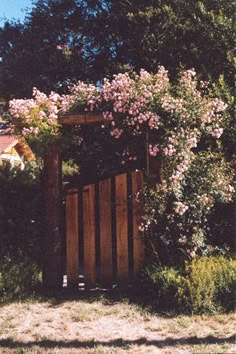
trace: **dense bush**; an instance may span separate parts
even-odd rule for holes
[[[21,171],[16,168],[5,167],[0,169],[0,265],[0,297],[11,296],[18,296],[30,291],[34,288],[39,275],[42,259],[43,212],[42,203],[42,191],[40,181],[40,169],[37,165],[27,164],[25,170]]]
[[[227,224],[222,215],[223,207],[226,210],[227,205],[233,204],[233,197],[234,189],[231,185],[233,180],[233,172],[229,164],[222,155],[208,150],[209,151],[199,152],[193,158],[190,166],[182,178],[178,188],[167,189],[163,183],[154,188],[147,188],[144,194],[145,198],[145,213],[143,217],[143,227],[148,243],[155,249],[161,264],[171,266],[178,265],[188,259],[201,255],[227,254],[228,250],[233,248],[233,219],[229,220]],[[233,208],[229,208],[232,214]]]
[[[204,313],[208,313],[219,312],[223,310],[232,310],[235,304],[236,276],[236,261],[222,256],[216,257],[200,257],[186,263],[184,268],[180,269],[176,269],[171,267],[163,267],[153,266],[146,270],[144,280],[145,287],[152,301],[153,306],[157,309],[163,311],[167,311],[172,310],[181,312]]]
[[[27,164],[25,170],[21,171],[16,168],[11,168],[10,166],[0,169],[0,246],[0,255],[1,257],[9,253],[13,253],[18,250],[24,250],[28,256],[40,260],[40,245],[42,233],[42,222],[43,218],[42,211],[42,191],[40,183],[40,176],[39,168],[31,164]]]
[[[236,261],[229,259],[222,257],[207,257],[195,259],[186,266],[187,277],[186,278],[186,293],[180,296],[184,304],[194,312],[213,312],[221,309],[232,309],[234,304],[236,279]]]
[[[144,276],[142,280],[144,286],[147,290],[149,301],[151,300],[153,307],[159,310],[166,311],[175,309],[178,310],[179,306],[179,299],[178,297],[179,289],[182,289],[183,285],[183,280],[181,271],[175,268],[167,267],[162,267],[154,265],[146,269]]]
[[[0,302],[2,301],[9,300],[15,298],[21,298],[27,295],[31,294],[38,289],[41,283],[41,273],[39,265],[35,263],[32,259],[22,253],[18,251],[18,254],[7,255],[1,258],[0,265]]]

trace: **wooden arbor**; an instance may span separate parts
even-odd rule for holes
[[[50,147],[45,155],[44,162],[44,176],[45,180],[44,185],[44,195],[45,217],[45,233],[44,250],[43,283],[44,287],[47,289],[61,288],[63,282],[62,255],[62,244],[63,244],[61,220],[62,216],[62,169],[60,151],[56,145]],[[60,123],[62,126],[67,125],[72,125],[91,124],[98,123],[104,120],[103,115],[101,114],[81,114],[75,115],[65,116],[61,118]]]
[[[63,266],[62,257],[63,243],[61,219],[62,219],[62,184],[61,161],[60,150],[55,146],[51,146],[45,155],[45,159],[44,163],[45,169],[45,184],[44,188],[45,192],[45,240],[44,259],[43,280],[43,284],[46,289],[54,289],[62,287],[63,279]],[[68,115],[61,118],[60,122],[62,126],[69,125],[86,125],[95,124],[104,121],[103,114],[85,113],[84,114]],[[159,167],[155,159],[149,159],[147,154],[147,169],[149,174],[153,181],[155,181],[158,175]]]

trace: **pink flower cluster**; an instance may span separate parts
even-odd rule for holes
[[[165,156],[169,156],[169,157],[173,155],[176,151],[175,147],[171,144],[168,144],[167,146],[163,148],[163,152]]]
[[[36,102],[32,99],[25,100],[23,99],[14,99],[9,102],[9,106],[10,114],[11,114],[13,118],[19,119],[20,118],[24,119],[24,121],[26,121],[30,119],[30,113],[32,109],[36,108]]]
[[[39,133],[39,128],[37,127],[33,127],[27,128],[25,126],[22,130],[22,135],[24,136],[33,135],[37,136]]]
[[[181,216],[187,211],[189,207],[185,204],[181,202],[176,202],[175,205],[174,209],[175,213],[179,214]]]
[[[155,145],[149,144],[149,152],[150,156],[151,156],[155,157],[160,150],[158,146],[159,145]]]
[[[115,129],[111,131],[111,136],[112,136],[117,139],[122,135],[123,131],[122,129],[115,128]]]
[[[18,120],[21,126],[22,130],[22,135],[27,136],[36,136],[46,131],[50,134],[54,135],[58,134],[58,116],[62,101],[61,96],[53,92],[48,96],[37,89],[37,88],[33,88],[33,99],[24,100],[22,99],[15,99],[9,102],[9,107],[10,113],[15,121],[16,125]]]
[[[185,158],[183,157],[182,156],[183,160],[176,165],[174,170],[173,170],[172,174],[169,178],[169,180],[171,183],[172,188],[176,188],[180,185],[179,184],[183,179],[185,174],[189,168],[191,164],[191,161],[193,157],[193,153],[189,153],[191,154],[185,156]]]
[[[153,75],[142,69],[139,75],[126,73],[114,75],[112,80],[105,79],[102,86],[99,90],[95,85],[85,83],[80,81],[71,87],[68,95],[59,95],[53,92],[48,96],[37,89],[33,88],[33,99],[25,100],[11,100],[10,105],[10,112],[14,119],[18,120],[25,126],[24,134],[39,134],[44,133],[57,134],[59,125],[58,120],[59,115],[73,110],[92,111],[102,110],[106,121],[104,125],[109,127],[112,136],[117,140],[125,132],[136,135],[149,131],[152,138],[149,150],[150,156],[156,156],[158,152],[165,158],[172,160],[173,164],[173,172],[169,180],[175,181],[180,180],[182,175],[186,172],[191,160],[191,150],[196,147],[203,131],[218,139],[223,132],[223,112],[227,107],[221,100],[208,97],[201,91],[201,87],[205,87],[203,83],[199,83],[194,69],[183,72],[176,87],[173,91],[169,81],[168,72],[164,67],[160,66],[157,73]],[[162,134],[160,143],[160,127]]]
[[[95,85],[91,84],[87,84],[81,81],[77,83],[70,87],[70,94],[66,95],[63,95],[61,99],[61,112],[65,113],[74,109],[81,108],[86,111],[94,111],[97,106],[99,92]]]
[[[111,81],[105,79],[102,87],[101,94],[100,103],[110,104],[110,110],[103,115],[109,120],[114,120],[112,113],[113,112],[123,115],[123,119],[110,126],[116,129],[116,125],[126,127],[135,135],[140,134],[144,126],[150,129],[159,129],[161,118],[153,109],[153,102],[155,101],[156,97],[167,90],[169,86],[169,80],[167,71],[162,67],[160,67],[157,74],[153,76],[144,70],[141,70],[140,75],[134,75],[131,77],[128,73],[115,75]]]
[[[210,209],[214,203],[214,198],[211,196],[205,193],[201,195],[198,195],[197,197],[199,201],[202,206],[207,208]]]
[[[210,134],[215,138],[220,138],[223,132],[222,123],[223,125],[223,115],[222,113],[226,110],[227,106],[223,101],[217,98],[213,99],[210,99],[206,100],[205,104],[205,108],[202,113],[201,118],[202,127],[204,127],[206,131]]]

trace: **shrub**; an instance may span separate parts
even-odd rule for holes
[[[182,312],[203,313],[208,313],[219,312],[225,310],[232,310],[234,307],[236,276],[236,261],[222,256],[216,257],[200,257],[186,263],[183,269],[178,269],[171,267],[163,267],[153,266],[146,270],[145,275],[145,281],[148,293],[152,298],[152,305],[159,310],[173,310]]]
[[[178,294],[180,289],[182,289],[183,284],[183,280],[181,271],[176,269],[172,267],[162,267],[154,266],[146,270],[145,284],[148,289],[148,294],[152,301],[152,305],[156,308],[160,310],[169,310],[178,309],[179,305],[179,298]]]
[[[183,260],[194,258],[196,256],[215,255],[217,251],[222,253],[226,253],[228,246],[225,241],[230,240],[233,236],[223,237],[212,237],[214,226],[210,219],[213,219],[214,208],[216,204],[227,205],[227,203],[232,203],[233,199],[233,192],[234,188],[230,185],[233,181],[233,172],[230,166],[221,155],[208,151],[196,154],[192,161],[191,165],[181,181],[181,186],[172,190],[163,189],[163,185],[159,184],[155,189],[146,189],[144,196],[145,198],[145,213],[143,217],[143,227],[148,243],[152,242],[159,257],[162,264],[173,266],[178,264]],[[232,228],[227,227],[228,233],[232,232]],[[218,222],[222,220],[222,216],[219,215]],[[226,226],[224,230],[226,233]]]
[[[24,296],[26,294],[32,293],[39,283],[39,277],[42,260],[43,211],[42,204],[42,189],[40,185],[40,168],[31,164],[27,164],[25,170],[21,171],[19,169],[7,167],[5,168],[0,168],[0,260],[0,296],[1,300]]]
[[[231,259],[227,259],[222,256],[217,257],[206,257],[195,259],[190,263],[186,265],[186,271],[188,275],[186,279],[186,285],[185,294],[182,294],[183,301],[190,310],[195,313],[208,312],[216,312],[222,309],[232,309],[234,305],[234,300],[236,280],[236,261]]]
[[[41,275],[40,271],[39,266],[26,256],[19,252],[18,254],[13,256],[9,255],[3,257],[0,262],[0,301],[9,300],[13,298],[21,298],[32,293],[37,290],[41,283]]]
[[[30,258],[35,260],[37,262],[41,262],[42,257],[41,252],[41,246],[43,231],[43,209],[42,205],[43,201],[43,195],[39,175],[38,167],[31,164],[27,164],[25,170],[21,171],[16,168],[0,168],[0,253],[0,257],[6,256],[8,254],[12,255],[17,253],[19,249]]]

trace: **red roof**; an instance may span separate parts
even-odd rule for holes
[[[7,148],[13,145],[14,146],[18,141],[18,139],[16,137],[12,136],[4,135],[0,135],[0,153],[4,152]]]

